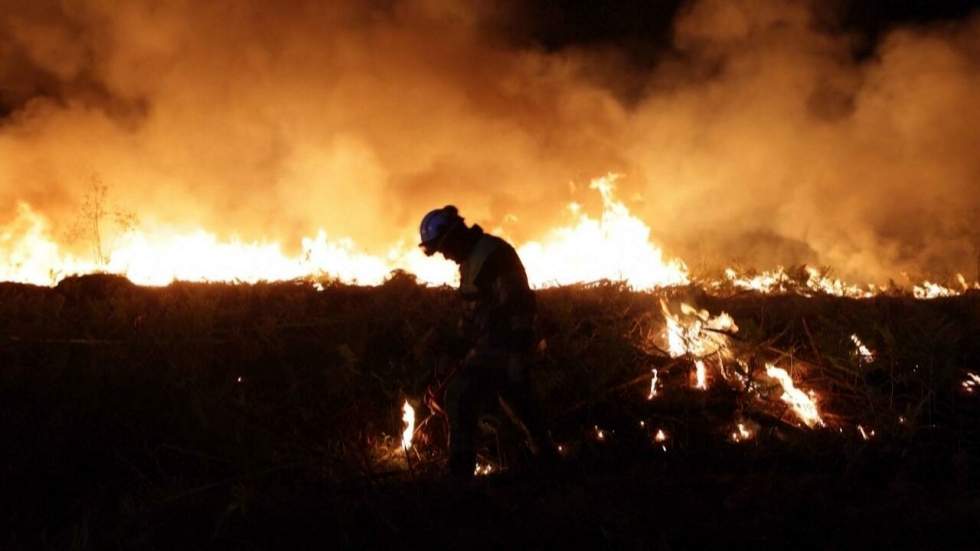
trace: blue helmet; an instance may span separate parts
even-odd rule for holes
[[[420,225],[420,232],[421,242],[419,245],[428,257],[438,251],[440,246],[445,238],[457,225],[462,224],[463,218],[459,216],[458,210],[455,206],[449,205],[440,209],[433,210],[426,214]]]

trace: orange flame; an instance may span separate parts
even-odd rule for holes
[[[100,244],[99,260],[69,253],[53,238],[47,219],[25,203],[18,203],[15,220],[0,228],[0,280],[52,286],[67,276],[97,272],[120,274],[141,285],[165,285],[175,280],[247,282],[321,278],[362,285],[380,285],[394,269],[415,274],[421,282],[432,285],[453,284],[458,281],[457,266],[439,256],[426,257],[414,246],[415,236],[407,236],[379,256],[362,251],[350,238],[330,237],[322,230],[301,240],[301,255],[289,255],[280,242],[222,239],[205,228],[178,228],[156,225],[132,229]],[[614,196],[616,174],[594,180],[590,187],[601,195],[604,210],[598,218],[591,217],[575,204],[570,205],[573,221],[517,248],[525,264],[531,284],[536,288],[606,279],[623,282],[637,291],[690,283],[687,267],[680,259],[666,259],[661,249],[650,240],[650,228]],[[812,268],[806,268],[807,280],[800,286],[795,284],[782,268],[752,276],[739,275],[734,269],[725,270],[725,280],[734,287],[766,293],[795,292],[808,296],[819,293],[865,299],[884,290],[869,284],[864,288],[829,277]],[[961,274],[957,276],[963,291],[927,281],[912,288],[915,298],[926,299],[957,295],[980,286],[980,281],[969,285]],[[707,281],[705,286],[718,288],[723,282]]]
[[[647,399],[650,400],[654,399],[658,394],[657,388],[658,380],[658,369],[654,368],[652,370],[652,375],[649,393]]]
[[[821,426],[825,425],[820,415],[813,395],[805,393],[796,387],[788,373],[783,369],[767,363],[766,368],[766,374],[775,379],[781,385],[783,392],[781,400],[788,404],[797,415],[808,427]]]
[[[864,344],[856,334],[852,334],[851,339],[855,346],[858,355],[863,363],[872,363],[875,358],[874,353],[868,348]]]
[[[753,430],[743,422],[737,422],[735,428],[735,430],[731,434],[731,438],[733,442],[738,443],[752,439],[754,436]]]
[[[725,333],[736,333],[738,328],[731,316],[724,312],[712,318],[706,310],[698,310],[686,304],[681,304],[681,314],[675,314],[670,311],[665,302],[661,299],[661,308],[665,321],[665,336],[667,343],[667,352],[672,357],[690,356],[695,365],[695,388],[707,389],[707,369],[703,358],[713,355],[717,356],[720,370],[725,359],[731,359],[729,336]]]
[[[407,452],[412,446],[415,427],[415,410],[406,399],[402,407],[403,414],[401,420],[405,423],[405,427],[403,431],[401,443],[403,449]]]

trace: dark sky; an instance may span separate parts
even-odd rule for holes
[[[655,63],[663,50],[669,46],[673,18],[690,3],[683,0],[628,0],[610,1],[582,0],[536,1],[514,1],[511,7],[514,18],[509,20],[515,39],[531,42],[550,50],[572,47],[594,47],[611,46],[627,50],[639,65]],[[855,56],[865,56],[872,52],[877,38],[897,25],[929,23],[963,18],[980,7],[979,0],[811,0],[812,8],[818,16],[823,31],[835,33],[851,33],[861,38]]]

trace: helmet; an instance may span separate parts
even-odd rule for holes
[[[419,245],[428,257],[438,251],[440,246],[445,238],[457,225],[462,224],[463,218],[459,216],[458,210],[455,206],[449,205],[440,209],[433,210],[426,214],[420,225],[420,232],[421,242]]]

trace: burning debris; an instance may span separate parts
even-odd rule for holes
[[[807,427],[821,426],[825,425],[819,413],[816,403],[816,395],[812,392],[806,393],[796,387],[790,375],[783,369],[767,363],[766,368],[766,374],[776,380],[782,388],[781,400],[787,404]]]
[[[738,289],[753,291],[765,294],[788,293],[795,293],[809,297],[815,294],[824,294],[833,296],[853,298],[868,298],[883,290],[870,284],[864,289],[856,285],[849,284],[839,279],[826,276],[816,269],[808,266],[804,267],[803,273],[792,278],[782,266],[773,271],[766,271],[754,274],[739,274],[734,268],[728,268],[723,272],[728,283]]]
[[[724,371],[724,361],[732,359],[729,335],[737,332],[738,328],[733,319],[726,312],[712,318],[706,310],[698,310],[685,303],[680,306],[681,314],[673,314],[662,299],[661,308],[665,321],[665,336],[667,343],[667,352],[673,358],[687,357],[692,361],[694,368],[694,387],[702,390],[707,389],[707,367],[704,360],[710,359],[720,371]]]
[[[965,391],[969,393],[972,393],[980,387],[980,376],[972,372],[968,372],[967,377],[961,384]]]
[[[851,334],[851,340],[854,344],[856,353],[859,357],[861,362],[867,364],[874,362],[875,358],[875,354],[868,348],[866,346],[856,334]]]
[[[731,439],[733,443],[740,443],[748,441],[754,438],[755,432],[754,424],[747,421],[741,421],[736,423],[734,429],[731,433]]]

